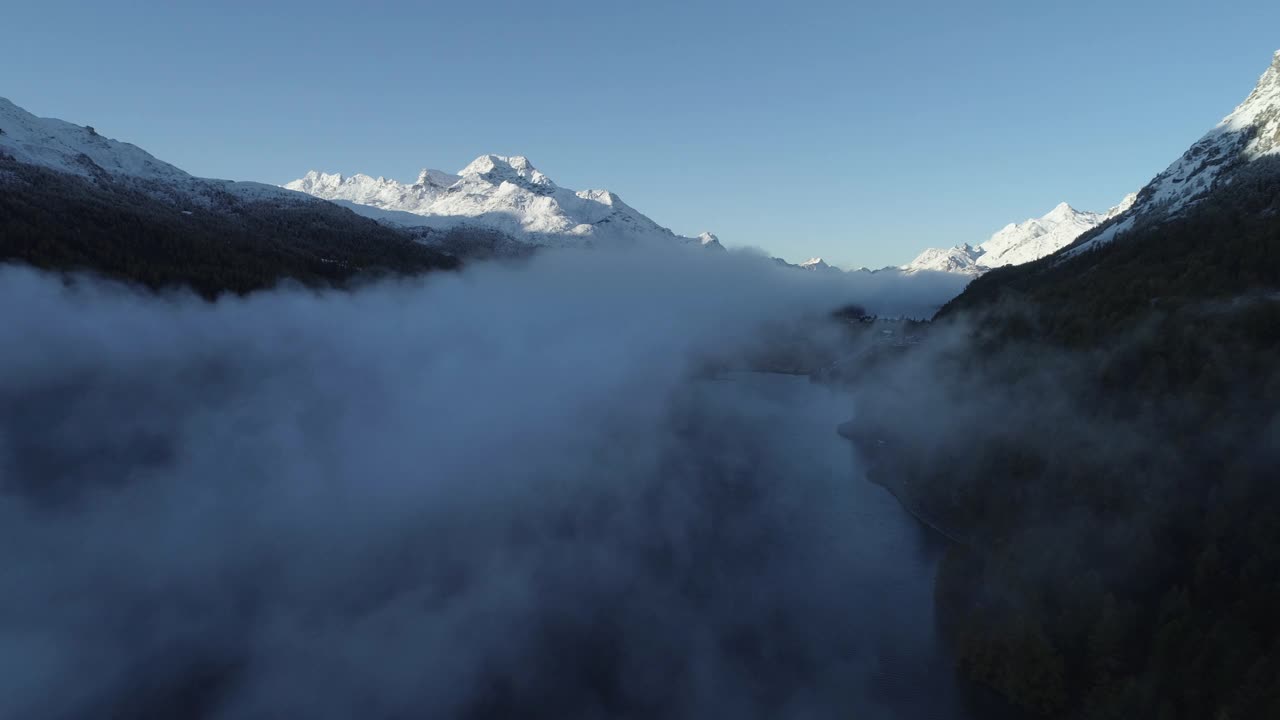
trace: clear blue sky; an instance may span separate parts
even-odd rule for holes
[[[313,169],[412,179],[421,166],[455,171],[479,153],[523,154],[564,187],[607,187],[659,222],[685,234],[712,229],[729,245],[756,245],[793,260],[815,255],[851,267],[905,262],[924,246],[981,241],[1006,222],[1042,214],[1063,199],[1083,209],[1104,209],[1154,175],[1245,96],[1280,44],[1280,2],[904,2],[562,2],[558,0],[466,2],[177,2],[10,3],[0,13],[0,94],[41,116],[61,117],[135,143],[194,174],[282,183]]]

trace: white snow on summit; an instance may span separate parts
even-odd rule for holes
[[[1156,177],[1148,187],[1149,197],[1143,198],[1143,205],[1167,206],[1169,212],[1175,212],[1212,189],[1218,176],[1238,159],[1251,160],[1280,150],[1280,51],[1250,94],[1239,106],[1162,173]]]
[[[815,272],[845,272],[841,269],[831,265],[826,262],[820,257],[814,257],[798,265],[798,268]]]
[[[167,181],[188,180],[190,175],[174,166],[159,160],[135,145],[106,138],[88,126],[80,126],[58,119],[37,117],[4,98],[0,98],[0,151],[10,155],[19,162],[46,167],[56,171],[89,177],[95,176],[95,166],[112,176]]]
[[[1068,251],[1069,256],[1110,242],[1133,227],[1139,219],[1158,222],[1175,216],[1202,199],[1212,191],[1231,181],[1237,170],[1262,157],[1280,153],[1280,51],[1277,51],[1252,91],[1240,105],[1139,192],[1131,209],[1111,226],[1086,242]]]
[[[544,245],[588,244],[598,242],[653,241],[678,241],[720,248],[719,239],[707,232],[695,238],[679,236],[624,203],[617,195],[606,190],[575,191],[560,187],[522,156],[482,155],[454,175],[435,170],[423,170],[416,183],[406,185],[396,181],[359,174],[348,177],[312,171],[283,187],[328,200],[346,201],[351,209],[381,221],[443,229],[464,224],[498,230],[524,241]]]
[[[85,178],[95,182],[99,180],[126,183],[153,196],[179,197],[194,207],[212,207],[219,197],[232,196],[247,201],[297,205],[300,201],[315,202],[309,199],[268,184],[199,178],[157,158],[133,144],[105,137],[89,126],[81,126],[59,119],[38,117],[5,98],[0,98],[0,154],[8,155],[19,162]]]
[[[702,246],[717,249],[724,249],[724,246],[720,242],[718,236],[709,232],[702,232],[696,238]]]
[[[1005,226],[979,247],[983,254],[976,260],[979,266],[986,268],[1023,264],[1053,253],[1067,245],[1086,231],[1095,227],[1108,218],[1104,214],[1076,210],[1064,202],[1055,207],[1043,217]]]
[[[299,191],[329,200],[340,200],[387,210],[416,213],[423,211],[442,194],[444,190],[459,180],[458,176],[424,168],[415,184],[407,185],[382,177],[374,178],[360,173],[347,177],[340,174],[328,174],[311,171],[301,178],[284,185],[286,189]]]
[[[1232,179],[1238,170],[1261,157],[1280,154],[1280,50],[1251,92],[1240,105],[1139,192],[1126,197],[1122,203],[1104,214],[1078,212],[1063,203],[1044,217],[1008,226],[978,247],[958,246],[949,250],[929,249],[902,268],[908,272],[927,270],[980,274],[993,267],[1020,264],[1052,254],[1074,242],[1080,235],[1100,225],[1110,224],[1081,244],[1064,251],[1067,257],[1113,241],[1141,222],[1158,222],[1174,217]]]
[[[910,273],[925,271],[955,273],[975,275],[980,274],[984,270],[977,265],[977,258],[981,256],[981,252],[967,243],[949,248],[928,248],[920,253],[915,259],[900,268],[905,272]]]
[[[1137,194],[1131,194],[1106,213],[1080,211],[1063,202],[1041,217],[1007,225],[985,242],[975,247],[968,244],[957,245],[951,248],[928,248],[901,269],[909,273],[924,271],[944,272],[977,275],[996,267],[1024,264],[1049,255],[1068,245],[1085,232],[1128,210]]]

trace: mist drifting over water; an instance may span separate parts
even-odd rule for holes
[[[831,428],[850,411],[848,398],[805,383],[780,389],[691,378],[703,365],[759,343],[769,327],[856,302],[877,312],[922,315],[955,289],[956,278],[886,275],[816,277],[749,255],[634,251],[550,253],[520,266],[491,265],[345,292],[282,290],[207,303],[182,295],[154,296],[82,279],[71,283],[23,269],[0,268],[0,579],[0,716],[33,718],[118,715],[134,717],[820,717],[835,709],[874,707],[853,679],[872,662],[868,616],[888,635],[896,631],[893,595],[858,586],[886,562],[858,547],[853,471]]]

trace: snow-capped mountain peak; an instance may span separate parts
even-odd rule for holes
[[[967,243],[948,248],[928,248],[907,264],[902,266],[902,270],[908,273],[927,271],[977,275],[985,270],[976,263],[983,253]]]
[[[1060,203],[1047,213],[1043,219],[1061,221],[1070,218],[1079,212],[1065,201]]]
[[[90,178],[101,172],[113,177],[168,181],[189,180],[191,176],[178,168],[159,160],[137,146],[102,136],[92,127],[76,125],[59,119],[37,117],[4,98],[0,98],[0,151],[10,155],[18,161]]]
[[[514,156],[482,155],[457,173],[461,178],[468,181],[480,180],[497,186],[504,182],[510,182],[520,185],[533,186],[541,188],[554,188],[555,184],[546,176],[535,168],[525,156]]]
[[[834,271],[841,272],[839,269],[825,262],[824,258],[818,257],[814,257],[799,264],[799,267],[803,269],[817,272]]]
[[[1128,211],[1135,203],[1139,194],[1138,192],[1133,192],[1126,195],[1119,204],[1109,209],[1105,216],[1107,220],[1114,218]]]
[[[1280,153],[1280,51],[1276,51],[1270,64],[1244,101],[1140,191],[1109,227],[1067,252],[1073,255],[1110,242],[1130,230],[1139,219],[1157,222],[1176,216],[1231,180],[1238,171],[1259,158]]]
[[[1240,164],[1280,150],[1280,54],[1277,54],[1246,99],[1151,183],[1140,198],[1142,206],[1167,205],[1170,212],[1176,212],[1210,191],[1224,174]]]
[[[1244,149],[1244,154],[1251,158],[1280,151],[1280,49],[1273,57],[1271,66],[1263,73],[1251,94],[1230,114],[1219,125],[1229,131],[1249,133],[1250,137]]]
[[[704,231],[697,236],[696,240],[704,247],[717,249],[721,250],[725,249],[716,235],[712,233]]]
[[[597,202],[608,206],[623,205],[621,198],[615,194],[607,190],[593,189],[589,189],[575,192],[577,196],[585,200]]]
[[[0,98],[0,153],[20,162],[87,179],[91,182],[127,185],[152,197],[193,207],[210,208],[224,204],[228,196],[250,201],[293,205],[310,200],[269,185],[251,182],[237,182],[196,177],[155,157],[138,146],[104,136],[90,126],[77,125],[60,119],[38,117],[5,98]]]
[[[345,177],[340,173],[325,173],[312,170],[299,179],[284,185],[286,189],[299,191],[331,201],[345,201],[359,205],[391,210],[415,212],[428,206],[449,188],[461,181],[459,176],[432,169],[422,169],[415,184],[408,185],[380,176],[376,178],[360,173]]]
[[[415,184],[418,185],[431,185],[442,189],[447,188],[458,182],[461,178],[457,175],[433,169],[423,168],[420,172]]]
[[[1163,172],[1137,193],[1130,194],[1106,213],[1079,212],[1063,202],[1041,218],[1007,226],[989,240],[968,252],[961,246],[948,250],[930,249],[902,268],[907,271],[936,270],[977,274],[991,267],[1024,263],[1059,251],[1089,230],[1105,224],[1105,228],[1064,253],[1072,255],[1109,242],[1131,229],[1139,218],[1157,222],[1175,216],[1233,178],[1240,169],[1260,157],[1280,154],[1280,51],[1276,52],[1269,66],[1245,100]]]
[[[1077,210],[1065,202],[1060,203],[1043,216],[1007,225],[978,246],[963,244],[948,248],[929,248],[901,269],[909,272],[928,271],[958,273],[976,275],[996,267],[1027,263],[1053,253],[1069,244],[1082,234],[1106,221],[1130,206],[1134,200],[1132,194],[1106,214]]]
[[[718,239],[708,233],[696,238],[678,236],[626,204],[618,195],[602,188],[576,191],[558,186],[523,156],[486,155],[479,156],[455,175],[434,170],[423,170],[415,184],[407,185],[391,180],[360,175],[345,177],[312,171],[283,187],[335,201],[345,201],[352,210],[386,222],[439,229],[467,225],[493,229],[525,242],[554,245],[646,240],[672,241],[720,247]]]
[[[1076,210],[1064,201],[1041,217],[1006,226],[978,247],[982,255],[976,259],[977,266],[989,268],[1026,263],[1052,253],[1074,241],[1077,236],[1101,223],[1105,217],[1098,213]]]

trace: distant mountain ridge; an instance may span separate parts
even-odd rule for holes
[[[1135,193],[1124,198],[1121,203],[1104,213],[1077,210],[1066,203],[1061,203],[1043,216],[1007,225],[985,242],[975,246],[963,244],[948,248],[929,248],[901,268],[908,273],[925,271],[944,272],[978,275],[994,268],[1027,263],[1052,254],[1069,245],[1083,234],[1126,212],[1137,198]]]
[[[0,98],[0,152],[19,162],[94,181],[126,182],[153,195],[178,198],[195,208],[211,208],[230,196],[247,201],[297,205],[305,201],[302,197],[264,183],[199,178],[155,157],[138,146],[102,136],[92,126],[81,126],[59,119],[38,117],[5,98]]]
[[[984,306],[1010,294],[1028,302],[1042,298],[1041,311],[1057,318],[1051,325],[1063,332],[1084,326],[1070,316],[1074,308],[1080,316],[1104,311],[1109,317],[1146,312],[1154,303],[1164,307],[1196,299],[1235,295],[1271,297],[1280,285],[1280,262],[1277,255],[1280,209],[1280,55],[1278,51],[1245,100],[1137,193],[1130,205],[1058,252],[1040,260],[979,277],[941,311],[942,315]]]
[[[841,272],[842,270],[825,262],[821,257],[815,257],[801,263],[797,267],[806,270],[816,272]]]
[[[1269,66],[1244,101],[1141,190],[1126,197],[1120,204],[1103,214],[1077,211],[1063,203],[1044,217],[1008,226],[980,246],[960,245],[948,249],[930,248],[902,268],[907,272],[936,271],[979,275],[995,267],[1022,265],[1059,252],[1065,258],[1098,248],[1139,228],[1173,220],[1214,193],[1230,185],[1258,159],[1280,155],[1280,51],[1275,53]]]
[[[456,267],[457,260],[418,242],[411,234],[382,225],[328,202],[266,184],[198,178],[160,160],[134,145],[104,137],[91,127],[33,115],[5,98],[0,100],[0,262],[14,261],[53,271],[88,271],[153,288],[184,286],[211,298],[226,292],[244,293],[267,288],[287,279],[315,286],[339,286],[357,277],[416,273]]]
[[[408,184],[385,178],[358,174],[347,176],[312,171],[282,187],[328,200],[345,202],[350,209],[383,222],[441,230],[461,226],[474,226],[506,233],[518,240],[540,246],[569,246],[627,242],[676,242],[722,248],[717,237],[707,232],[695,237],[679,236],[623,202],[617,195],[606,190],[572,190],[558,186],[523,156],[482,155],[455,174],[424,168],[414,183]]]

